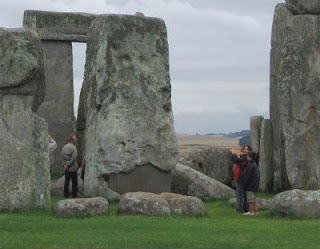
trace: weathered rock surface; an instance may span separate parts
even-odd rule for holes
[[[264,119],[264,117],[262,116],[251,116],[250,121],[250,135],[251,145],[253,149],[255,152],[259,152],[260,146],[261,128],[261,124]]]
[[[221,149],[208,146],[202,146],[194,148],[196,147],[189,148],[181,153],[179,157],[179,163],[190,167],[224,184],[231,186],[233,179],[233,165],[230,159],[231,157],[231,152],[226,149]]]
[[[74,217],[78,216],[97,215],[107,214],[109,209],[108,202],[108,200],[104,198],[100,197],[95,197],[93,198],[82,198],[65,200],[61,200],[56,204],[55,211],[56,216],[63,217]]]
[[[273,181],[272,183],[273,177],[273,166],[272,168],[273,160],[272,162],[273,156],[273,142],[272,137],[273,137],[271,121],[268,119],[263,119],[261,123],[261,131],[260,144],[259,157],[260,179],[260,190],[267,192],[268,191],[272,191],[273,189]]]
[[[292,188],[305,189],[320,189],[320,153],[320,146],[319,142],[320,126],[319,122],[320,118],[320,104],[319,100],[320,88],[320,60],[318,59],[320,52],[320,48],[319,44],[320,40],[320,16],[310,15],[298,15],[287,20],[284,32],[284,38],[281,51],[281,58],[280,69],[278,79],[278,94],[280,106],[280,119],[284,140],[286,172]]]
[[[318,0],[286,0],[286,5],[289,11],[290,10],[293,14],[300,15],[307,14],[316,15],[320,15],[320,1]]]
[[[87,39],[87,34],[90,28],[93,21],[97,16],[97,15],[85,13],[52,12],[31,10],[26,10],[24,13],[23,27],[36,31],[43,40],[69,41],[80,42],[85,42]]]
[[[171,102],[171,90],[169,73],[168,46],[166,30],[164,22],[159,19],[138,16],[112,15],[105,15],[95,19],[88,37],[87,48],[87,59],[84,85],[86,132],[86,150],[88,157],[85,184],[85,196],[94,196],[99,188],[99,178],[111,179],[115,175],[119,173],[129,173],[139,166],[152,167],[169,173],[176,163],[178,155],[177,141],[174,130]],[[139,182],[149,180],[148,175],[142,175]],[[171,186],[166,183],[158,185],[166,189]]]
[[[188,195],[200,198],[203,201],[208,201],[216,199],[235,197],[235,191],[231,188],[218,181],[203,174],[185,165],[181,164],[177,164],[177,165],[172,171],[172,183],[171,190],[172,192],[184,195]]]
[[[61,151],[63,147],[67,142],[68,137],[74,132],[75,122],[73,101],[74,103],[73,84],[73,66],[72,43],[63,41],[42,41],[42,45],[44,53],[44,63],[45,75],[46,93],[45,98],[38,110],[39,115],[45,119],[48,124],[49,133],[54,138],[57,143],[57,148],[53,153],[53,162],[52,173],[64,174],[64,170],[62,166],[61,155]]]
[[[147,192],[129,192],[123,195],[122,195],[118,204],[118,214],[140,214],[154,216],[167,216],[171,215],[171,210],[169,204],[163,199],[159,198],[159,195]]]
[[[272,124],[273,136],[273,191],[277,192],[281,190],[291,189],[291,187],[287,176],[285,162],[284,139],[284,135],[282,129],[280,117],[282,106],[280,110],[281,103],[280,98],[280,87],[281,85],[279,81],[280,71],[280,66],[283,56],[281,52],[284,39],[284,31],[286,23],[293,15],[287,9],[285,4],[278,4],[275,9],[272,28],[271,47],[270,80],[270,119]]]
[[[276,195],[270,202],[270,210],[273,214],[286,215],[294,215],[303,216],[316,217],[320,217],[320,190],[311,191],[307,191],[295,189],[283,192]]]
[[[46,122],[35,113],[42,101],[44,96],[44,79],[43,56],[40,39],[35,33],[19,29],[4,29],[0,28],[0,142],[3,146],[0,152],[0,209],[6,209],[10,210],[38,206],[46,208],[50,208],[49,162],[48,141],[47,137],[48,133]]]
[[[120,201],[118,205],[118,214],[140,214],[154,216],[168,216],[172,214],[180,214],[188,216],[201,216],[205,215],[205,208],[203,203],[200,199],[193,197],[170,193],[155,194],[147,192],[130,192],[121,196]]]
[[[267,210],[269,209],[270,201],[271,200],[268,200],[261,198],[258,197],[256,201],[257,201],[257,205],[259,210]],[[236,198],[233,198],[229,199],[228,203],[234,207],[236,206],[236,203],[237,199]]]

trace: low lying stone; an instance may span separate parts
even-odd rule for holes
[[[271,213],[281,215],[294,215],[301,216],[316,217],[320,217],[320,190],[310,191],[295,189],[287,191],[277,194],[270,202],[270,209]]]
[[[166,200],[168,203],[172,212],[176,214],[181,214],[187,216],[201,216],[205,215],[206,212],[205,207],[202,201],[198,198],[191,196],[186,196],[178,194],[172,193],[162,193],[158,196],[162,199]]]
[[[208,201],[216,199],[226,198],[230,198],[235,196],[235,191],[231,188],[218,181],[203,174],[185,165],[181,164],[177,164],[174,170],[172,170],[172,182],[171,191],[179,194],[193,196],[199,198],[203,201]]]
[[[171,210],[168,203],[163,199],[159,198],[159,195],[147,192],[130,192],[121,196],[120,201],[118,204],[118,214],[128,214],[156,216],[167,216],[171,215]]]
[[[121,196],[120,201],[118,205],[118,214],[137,214],[153,216],[168,216],[172,214],[179,214],[189,216],[201,216],[205,215],[205,207],[202,201],[196,197],[179,195],[180,194],[168,193],[155,194],[147,192],[130,192]]]
[[[94,197],[92,198],[81,198],[75,199],[61,200],[56,204],[55,211],[56,216],[61,217],[70,217],[81,216],[94,215],[107,214],[108,212],[108,200],[102,197]]]
[[[257,198],[257,205],[259,210],[268,210],[269,208],[270,201],[262,198]],[[235,207],[237,199],[235,198],[230,198],[232,199],[228,199],[230,200],[228,201],[231,206]]]

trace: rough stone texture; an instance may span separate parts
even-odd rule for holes
[[[280,190],[289,189],[291,188],[287,175],[285,165],[284,141],[284,137],[281,125],[280,114],[281,113],[280,106],[280,102],[279,89],[280,85],[279,81],[280,65],[282,60],[282,56],[281,51],[284,38],[284,30],[287,19],[288,20],[293,16],[287,9],[285,4],[277,4],[274,15],[272,29],[271,46],[271,50],[270,77],[270,119],[272,124],[273,136],[273,190],[278,193]]]
[[[80,165],[86,150],[85,149],[85,130],[86,126],[85,117],[85,113],[84,100],[85,102],[84,95],[84,89],[82,86],[79,98],[78,110],[77,117],[76,128],[77,146],[78,158],[77,158],[79,166]]]
[[[286,0],[286,5],[288,9],[289,10],[294,14],[298,15],[309,14],[316,15],[320,15],[320,1],[318,0]]]
[[[306,191],[295,189],[283,192],[276,195],[270,202],[270,209],[271,213],[275,214],[284,215],[294,215],[303,216],[316,217],[320,217],[320,190],[312,191]]]
[[[124,194],[129,190],[134,192],[137,191],[147,192],[148,191],[153,193],[170,192],[171,188],[171,180],[172,182],[171,172],[163,171],[155,167],[145,166],[140,166],[129,172],[114,174],[109,175],[107,181],[110,188],[120,194]],[[140,180],[143,175],[144,180],[142,181]]]
[[[65,200],[61,200],[56,204],[55,211],[56,216],[61,217],[72,217],[92,215],[100,215],[107,214],[109,208],[107,199],[100,197],[95,197],[93,198],[81,198]]]
[[[158,196],[162,199],[166,200],[168,203],[171,209],[172,213],[195,217],[193,216],[204,216],[206,212],[204,204],[199,198],[172,193],[162,193]]]
[[[63,174],[64,170],[62,166],[61,157],[61,151],[63,147],[67,142],[68,137],[74,132],[74,126],[75,122],[73,102],[74,102],[73,85],[73,65],[72,46],[71,42],[55,41],[42,41],[44,56],[45,79],[46,87],[46,95],[44,101],[38,110],[39,115],[43,117],[48,124],[49,132],[50,134],[57,143],[57,148],[53,153],[54,162],[53,165],[52,172]]]
[[[48,133],[46,122],[35,113],[36,110],[43,100],[44,92],[44,76],[43,57],[40,38],[35,33],[22,30],[23,29],[4,29],[0,28],[0,142],[3,146],[0,152],[0,210],[5,209],[10,210],[35,206],[50,208],[50,200],[49,172],[48,168],[49,162],[48,141],[47,137]]]
[[[185,165],[179,164],[172,170],[172,182],[171,191],[178,194],[194,196],[199,198],[203,201],[208,201],[216,199],[225,198],[229,198],[235,196],[235,191],[231,188],[218,181],[203,174]]]
[[[231,157],[231,152],[226,149],[221,149],[215,148],[208,146],[202,146],[200,147],[193,147],[189,148],[180,154],[179,159],[179,163],[190,167],[224,184],[231,186],[234,177],[233,174],[233,165],[230,159]]]
[[[60,178],[55,182],[51,183],[51,196],[59,196],[64,197],[64,190],[65,176],[64,176]],[[80,194],[84,194],[84,189],[83,182],[79,174],[78,179],[78,191]],[[69,190],[71,194],[72,189],[72,185],[70,180]]]
[[[153,167],[168,172],[175,166],[178,155],[177,141],[174,130],[171,100],[171,89],[169,73],[168,46],[166,30],[164,22],[159,19],[136,16],[105,15],[96,18],[88,35],[87,50],[87,58],[84,84],[86,132],[86,149],[88,156],[85,183],[85,196],[95,195],[99,186],[98,178],[107,178],[112,174],[124,173],[129,172],[140,166]],[[139,181],[151,181],[142,174]],[[166,182],[160,185],[167,189]]]
[[[256,200],[257,201],[257,205],[259,210],[269,210],[270,200],[268,200],[261,198],[258,197]],[[230,200],[228,201],[230,205],[234,207],[236,206],[237,198],[230,198],[232,199],[228,199]]]
[[[262,116],[251,116],[250,121],[250,135],[251,145],[254,151],[259,152],[260,146],[261,128],[261,124],[264,119],[264,117]]]
[[[286,172],[292,188],[307,189],[320,189],[320,167],[319,163],[320,159],[320,121],[320,101],[319,97],[320,91],[320,62],[319,58],[320,50],[320,16],[303,15],[293,17],[286,22],[286,26],[284,32],[284,40],[281,52],[282,59],[280,65],[278,93],[280,105],[280,120],[285,142],[285,154]]]
[[[122,195],[118,204],[118,214],[140,214],[152,216],[171,216],[171,210],[169,205],[167,201],[163,199],[159,198],[159,195],[151,193],[145,192],[129,192],[123,195]]]
[[[259,157],[260,179],[260,190],[267,192],[267,191],[271,191],[274,189],[272,188],[273,172],[272,162],[273,156],[273,145],[272,134],[273,136],[271,122],[269,119],[263,119],[261,125],[261,131],[260,144]]]
[[[30,10],[26,10],[24,13],[23,27],[26,28],[31,29],[37,32],[43,40],[59,40],[64,41],[85,42],[87,39],[87,34],[90,28],[93,21],[97,16],[92,14],[84,13],[53,12]]]
[[[39,106],[43,101],[45,93],[45,86],[43,80],[44,75],[43,70],[43,63],[42,59],[43,54],[39,39],[33,32],[27,32],[22,29],[6,29],[0,28],[1,42],[0,52],[1,50],[0,73],[0,89],[3,94],[17,94],[31,96],[32,98],[32,111],[36,111]]]
[[[147,192],[130,192],[121,196],[120,201],[118,205],[118,214],[138,214],[154,216],[168,216],[172,214],[176,214],[190,216],[204,216],[206,212],[205,207],[202,201],[198,198],[190,196],[184,196],[179,194],[167,193],[155,194]]]

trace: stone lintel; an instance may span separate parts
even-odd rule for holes
[[[55,12],[41,11],[31,10],[27,10],[24,12],[23,27],[27,29],[31,29],[38,33],[42,40],[56,40],[78,42],[86,42],[88,32],[91,26],[92,21],[99,15],[85,13]]]

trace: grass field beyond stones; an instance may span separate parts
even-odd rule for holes
[[[108,215],[85,218],[68,219],[55,217],[52,210],[33,209],[20,211],[0,213],[0,248],[135,248],[307,248],[320,248],[320,219],[306,219],[292,217],[288,218],[274,216],[268,211],[260,211],[260,215],[248,217],[234,212],[233,208],[229,205],[227,199],[206,203],[207,216],[199,218],[190,218],[182,216],[162,217],[152,217],[121,215],[116,214],[117,204],[110,204],[110,211]],[[55,196],[52,200],[53,207],[59,199]],[[269,199],[270,195],[260,194],[261,197]]]

